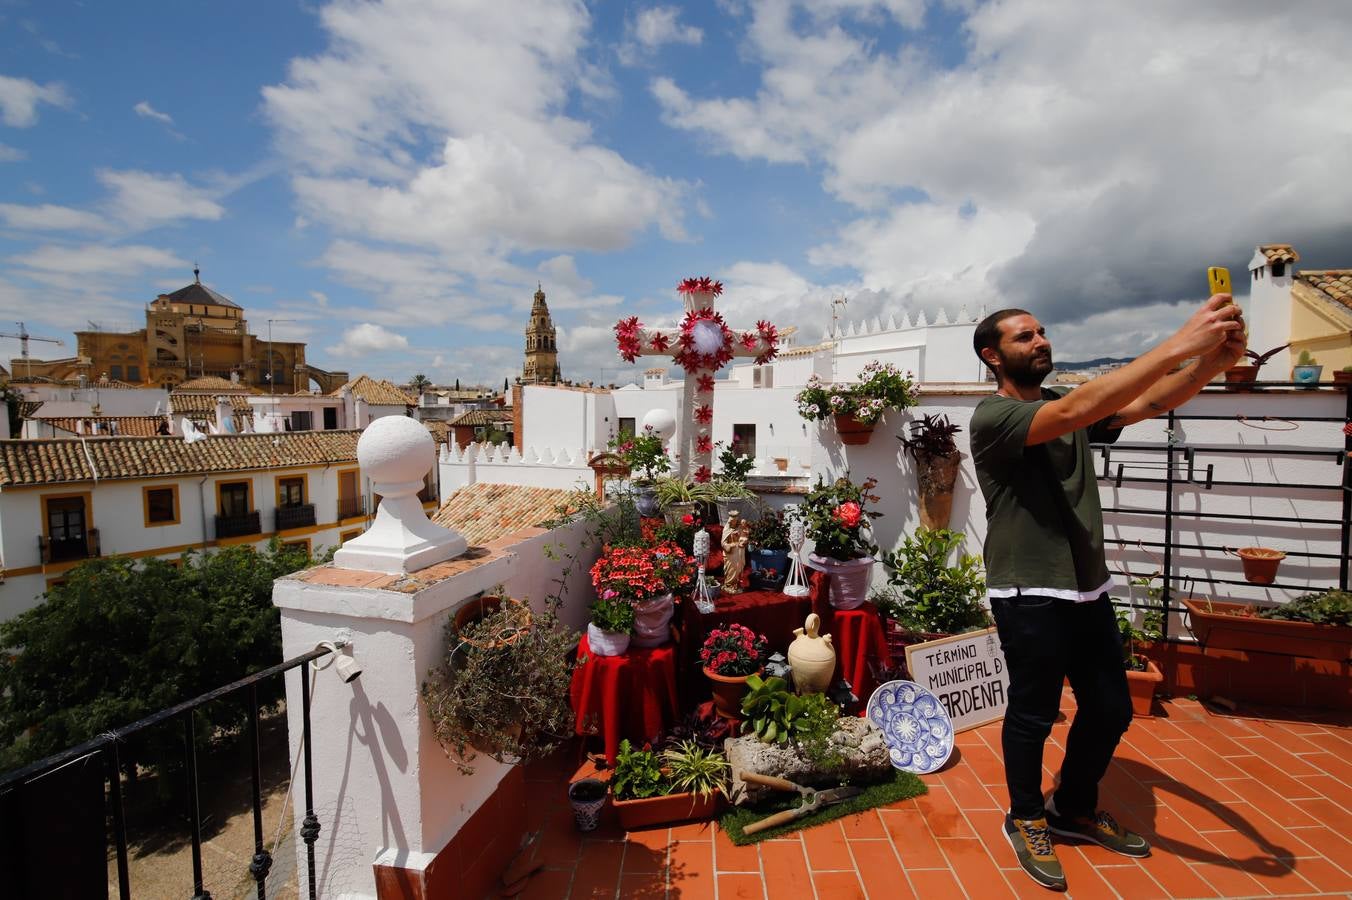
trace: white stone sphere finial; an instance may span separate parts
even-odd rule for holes
[[[376,419],[364,431],[357,445],[357,461],[372,483],[372,490],[382,498],[373,523],[365,533],[345,543],[334,555],[335,567],[398,574],[409,573],[460,555],[468,549],[466,540],[455,531],[430,522],[416,495],[422,489],[424,476],[436,463],[435,443],[424,425],[408,417],[389,416]]]
[[[670,411],[665,409],[657,408],[646,413],[642,421],[642,428],[650,428],[664,440],[669,439],[676,431],[676,416]]]

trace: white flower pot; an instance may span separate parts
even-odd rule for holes
[[[674,609],[673,594],[668,594],[646,601],[635,602],[635,623],[632,641],[633,646],[644,648],[658,647],[670,640],[670,629],[669,624],[672,618]]]
[[[875,561],[871,556],[848,561],[841,561],[815,554],[809,554],[808,566],[829,574],[829,588],[828,599],[833,608],[845,610],[855,609],[862,605],[867,599],[871,582],[872,569]]]
[[[631,643],[631,634],[624,632],[614,632],[602,630],[592,623],[588,623],[587,630],[588,642],[591,652],[598,656],[616,656],[623,655],[628,649]]]

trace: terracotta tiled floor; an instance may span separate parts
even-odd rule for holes
[[[1102,801],[1127,826],[1148,836],[1156,848],[1152,858],[1136,862],[1096,848],[1058,843],[1073,898],[1352,896],[1352,716],[1293,710],[1217,714],[1195,701],[1179,699],[1156,706],[1164,715],[1134,721],[1104,782]],[[959,734],[953,762],[939,775],[927,777],[929,795],[750,847],[737,848],[710,822],[622,833],[612,818],[586,837],[575,831],[564,793],[565,782],[592,771],[575,772],[570,757],[533,768],[528,774],[535,796],[559,799],[536,803],[532,826],[544,829],[538,854],[545,866],[521,896],[533,900],[661,898],[688,900],[747,898],[980,898],[1052,896],[1017,869],[1001,829],[1005,794],[999,749],[999,723]],[[1046,757],[1048,789],[1070,722],[1056,724]],[[1062,703],[1068,716],[1074,712],[1069,690]]]

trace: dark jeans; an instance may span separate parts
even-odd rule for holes
[[[1041,818],[1045,811],[1041,788],[1043,748],[1059,709],[1064,677],[1069,678],[1077,703],[1054,801],[1058,813],[1065,816],[1092,815],[1097,808],[1098,785],[1133,714],[1122,660],[1121,641],[1111,602],[1106,593],[1091,603],[1031,595],[992,599],[991,604],[1009,674],[1009,701],[1001,735],[1012,816],[1022,819]]]

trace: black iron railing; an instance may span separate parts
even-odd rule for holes
[[[251,512],[235,516],[227,516],[219,515],[215,516],[216,535],[218,539],[258,534],[262,533],[260,512],[256,510]]]
[[[101,557],[101,543],[98,528],[87,529],[83,537],[70,539],[51,539],[45,536],[38,536],[40,558],[42,565]]]
[[[340,497],[337,502],[339,520],[357,517],[364,515],[366,505],[364,496],[359,495],[351,497]]]
[[[300,834],[306,845],[309,899],[315,900],[317,893],[314,845],[322,828],[314,811],[311,751],[310,682],[311,661],[334,651],[324,646],[159,712],[87,742],[0,776],[0,799],[9,799],[6,795],[23,790],[64,766],[100,755],[105,764],[107,791],[105,802],[111,816],[116,852],[120,900],[132,898],[120,771],[119,745],[138,733],[177,718],[183,722],[193,876],[193,900],[212,900],[203,879],[201,818],[199,808],[194,711],[207,704],[244,691],[247,695],[249,718],[249,744],[252,766],[252,810],[256,851],[247,869],[255,880],[258,900],[266,900],[266,878],[272,866],[272,857],[264,842],[262,819],[262,794],[258,683],[300,667],[301,673],[303,779],[305,814]]]
[[[1170,613],[1185,613],[1187,608],[1175,600],[1178,590],[1196,583],[1205,585],[1248,584],[1245,580],[1179,573],[1177,551],[1225,551],[1225,547],[1180,539],[1180,530],[1194,535],[1194,529],[1179,528],[1178,520],[1284,523],[1296,530],[1317,526],[1337,527],[1339,550],[1336,554],[1288,551],[1290,557],[1336,561],[1336,584],[1340,590],[1348,590],[1352,540],[1352,434],[1345,436],[1342,447],[1331,446],[1323,448],[1258,445],[1239,447],[1205,447],[1165,444],[1093,445],[1102,458],[1099,482],[1120,486],[1125,483],[1156,484],[1164,491],[1160,504],[1145,508],[1104,506],[1104,516],[1128,516],[1133,527],[1158,519],[1163,540],[1105,538],[1106,543],[1123,551],[1158,549],[1162,557],[1156,572],[1124,571],[1131,578],[1160,578],[1161,593],[1158,604],[1141,605],[1115,599],[1115,605],[1162,609],[1164,640],[1177,640],[1170,632]],[[1234,512],[1205,512],[1182,509],[1176,504],[1185,491],[1210,490],[1220,487],[1244,488],[1271,496],[1289,496],[1292,491],[1338,493],[1342,499],[1340,518],[1296,518]],[[1337,466],[1337,480],[1315,483],[1215,480],[1213,464],[1203,464],[1198,457],[1235,453],[1274,458],[1325,458]],[[1287,423],[1343,423],[1352,421],[1352,390],[1346,390],[1342,416],[1245,417],[1241,415],[1190,414],[1171,411],[1163,418],[1170,433],[1188,421],[1233,421]],[[1141,451],[1163,453],[1161,462],[1121,461],[1120,453]],[[1288,388],[1302,386],[1293,382],[1259,382],[1258,387]],[[1310,590],[1306,585],[1275,583],[1266,586],[1277,589]],[[1329,385],[1321,385],[1318,390],[1330,390]]]
[[[302,527],[312,526],[316,524],[315,508],[313,504],[301,504],[296,506],[284,507],[278,507],[275,512],[275,530],[280,531]]]

